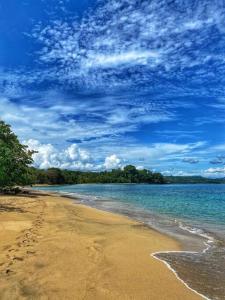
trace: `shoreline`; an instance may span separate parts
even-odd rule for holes
[[[125,216],[99,210],[76,202],[60,195],[39,192],[27,196],[0,196],[1,205],[3,200],[22,208],[28,200],[30,213],[24,213],[23,217],[17,212],[0,212],[3,217],[1,224],[5,223],[10,228],[0,231],[1,242],[0,246],[3,250],[0,257],[4,262],[4,251],[9,264],[5,282],[0,282],[1,292],[4,296],[12,292],[9,285],[16,286],[17,295],[20,291],[18,285],[26,279],[26,274],[31,269],[39,275],[31,283],[32,288],[34,283],[39,287],[39,291],[25,287],[33,295],[42,295],[47,293],[50,298],[59,299],[63,290],[70,288],[67,293],[67,299],[82,299],[84,292],[88,295],[85,299],[149,299],[148,297],[155,299],[200,299],[204,298],[196,293],[176,278],[175,274],[154,256],[157,252],[173,250],[180,251],[179,243],[171,238],[161,233]],[[38,237],[32,238],[37,241],[26,249],[26,239],[22,238],[20,249],[15,234],[19,229],[15,225],[19,223],[25,231],[30,230],[25,235],[31,235],[38,230]],[[21,248],[37,253],[41,252],[43,256],[29,254],[28,258],[20,257]],[[73,288],[74,281],[71,285],[71,278],[79,272],[80,279],[74,279],[76,288]],[[38,205],[41,210],[36,220],[32,220]],[[17,242],[17,247],[7,248],[13,239]],[[61,280],[49,278],[52,273],[56,272]],[[91,284],[92,288],[85,290],[83,283]],[[56,263],[53,257],[58,257],[62,262]],[[57,287],[58,291],[52,292],[52,286]],[[81,264],[76,259],[76,255],[83,263]],[[1,272],[5,265],[1,263]],[[95,277],[100,278],[94,284]],[[85,265],[90,272],[86,273]],[[69,269],[69,275],[64,271]],[[25,226],[29,218],[30,223]],[[12,293],[9,298],[14,299]],[[69,267],[73,264],[74,270]],[[33,228],[35,224],[40,227]],[[80,247],[76,244],[81,242]],[[46,268],[41,267],[42,263]],[[49,263],[44,264],[45,260]],[[14,255],[11,254],[16,250]]]
[[[188,254],[194,253],[198,253],[197,251],[179,250],[169,250],[167,251],[159,251],[151,253],[150,256],[157,260],[163,262],[166,266],[175,276],[184,286],[195,293],[203,299],[208,300],[212,300],[212,299],[204,295],[191,287],[181,278],[179,276],[178,272],[165,260],[158,257],[156,256],[161,254],[180,253],[190,253]],[[68,195],[58,192],[50,192],[50,193],[58,195],[58,196],[67,198],[77,202],[77,204],[92,208],[92,206],[88,206],[88,204],[78,203],[79,199],[75,196]],[[113,213],[114,214],[131,219],[132,221],[136,221],[142,223],[141,221],[133,219],[131,216],[126,216],[121,213],[109,212],[111,211],[101,209],[101,208],[93,208],[95,209],[105,212]],[[154,228],[147,224],[146,225],[143,221],[143,225],[148,227],[149,229],[157,232],[170,238],[172,236],[164,232],[162,232],[158,229]],[[203,253],[207,252],[210,247],[210,244],[208,244],[212,241],[209,237],[204,236],[202,237],[208,241],[203,244],[207,247],[202,250],[202,254]],[[173,237],[172,237],[179,245],[180,248],[184,248],[181,246],[180,242],[177,238]]]
[[[64,193],[52,191],[48,193],[55,195],[54,194],[64,198],[64,197],[69,199],[80,205],[82,205],[86,207],[92,208],[105,212],[107,212],[115,214],[119,216],[128,218],[136,222],[136,221],[148,227],[149,229],[173,239],[179,244],[180,250],[179,250],[157,251],[150,254],[150,256],[157,260],[158,260],[165,264],[166,266],[184,286],[195,293],[203,299],[208,300],[212,300],[212,299],[199,292],[193,288],[179,276],[178,272],[165,260],[161,258],[157,257],[157,255],[163,254],[178,253],[182,253],[195,254],[200,252],[198,251],[184,250],[184,245],[182,245],[180,240],[174,236],[171,236],[170,234],[160,231],[160,229],[155,228],[150,225],[140,221],[140,220],[133,219],[132,216],[128,216],[118,212],[112,212],[108,210],[104,210],[103,208],[89,206],[87,203],[80,203],[79,200],[80,202],[79,196],[74,195],[74,196]],[[204,241],[205,248],[203,248],[201,252],[204,253],[208,251],[211,246],[210,243],[213,242],[213,238],[203,235],[199,235],[207,241]],[[194,235],[195,234],[189,231],[188,232]],[[186,230],[188,229],[184,229],[182,230]]]
[[[159,255],[163,254],[178,253],[194,253],[196,252],[186,251],[179,250],[181,251],[176,251],[170,250],[172,251],[160,251],[153,253],[151,253],[151,256],[157,260],[158,260],[164,263],[168,269],[172,272],[173,272],[177,279],[178,280],[184,284],[187,288],[195,293],[201,297],[206,300],[213,300],[199,292],[192,288],[181,278],[180,277],[177,271],[165,260],[158,257],[156,256]]]
[[[192,228],[188,226],[184,225],[180,222],[177,226],[182,232],[183,236],[185,231],[188,235],[190,240],[196,245],[191,247],[186,243],[188,242],[183,240],[173,232],[167,231],[158,225],[149,224],[146,220],[138,217],[131,213],[128,213],[121,210],[117,210],[98,205],[91,205],[92,201],[90,203],[90,198],[97,199],[99,197],[94,196],[76,193],[71,193],[58,191],[42,190],[35,190],[43,193],[47,192],[52,195],[54,195],[72,200],[75,203],[82,205],[102,211],[112,213],[120,216],[125,217],[143,224],[148,227],[152,230],[154,230],[159,233],[171,238],[175,240],[179,243],[181,250],[180,252],[193,253],[205,253],[212,247],[211,243],[215,242],[214,238],[207,233],[202,233],[198,231],[196,233],[196,228]],[[201,246],[196,244],[196,238],[201,240]],[[158,214],[151,215],[147,217],[151,217],[156,216],[162,218],[162,215]],[[31,189],[30,191],[36,191]]]

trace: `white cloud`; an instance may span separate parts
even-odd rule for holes
[[[115,138],[110,140],[109,144],[107,140],[94,141],[86,142],[86,146],[91,150],[93,156],[99,160],[103,157],[108,157],[112,155],[112,149],[120,159],[123,165],[126,164],[133,164],[136,166],[140,165],[148,169],[152,169],[154,168],[158,171],[163,169],[161,168],[168,168],[179,167],[176,165],[180,165],[181,160],[188,155],[195,157],[201,157],[201,162],[203,159],[202,155],[198,156],[198,152],[203,150],[207,151],[205,142],[200,142],[184,144],[166,143],[153,143],[148,145],[144,145],[136,142],[135,140],[129,139],[123,140],[120,136],[120,138],[115,137]],[[182,165],[182,168],[187,169],[193,165],[186,164],[187,166]]]
[[[200,149],[205,146],[205,142],[201,141],[200,142],[183,144],[169,143],[154,143],[148,146],[130,144],[125,147],[118,147],[118,153],[125,158],[129,159],[144,158],[149,161],[163,160],[174,159],[179,159],[183,158],[183,156],[189,153],[191,153],[195,150]]]
[[[88,68],[103,67],[115,67],[119,65],[127,64],[144,65],[151,62],[151,60],[157,61],[160,62],[160,54],[156,52],[152,51],[145,51],[142,50],[138,51],[130,51],[119,53],[115,53],[111,55],[100,54],[90,55],[87,60],[84,64],[84,67]]]
[[[83,101],[79,97],[75,96],[66,98],[66,96],[56,91],[51,91],[29,95],[29,91],[21,94],[21,98],[26,100],[16,102],[0,95],[0,114],[2,119],[6,122],[12,125],[12,128],[21,139],[26,139],[33,138],[45,143],[58,143],[58,135],[62,144],[66,141],[75,139],[78,140],[99,139],[105,136],[109,136],[121,135],[132,131],[137,131],[140,125],[167,121],[171,121],[175,118],[172,113],[167,112],[167,107],[158,103],[153,103],[152,100],[133,103],[132,99],[129,99],[130,95],[125,95],[123,99],[116,97],[88,98]],[[29,101],[29,97],[39,98],[37,106],[32,103],[36,100]]]
[[[224,144],[209,148],[203,143],[178,143],[177,139],[181,140],[181,134],[177,133],[171,138],[166,132],[164,136],[159,133],[156,138],[154,126],[148,128],[149,137],[143,138],[149,144],[138,143],[128,136],[132,131],[132,137],[137,136],[136,132],[144,125],[177,120],[180,129],[187,120],[177,108],[186,106],[185,110],[194,109],[193,102],[195,100],[196,110],[207,102],[205,96],[210,95],[215,109],[224,108],[224,87],[225,59],[222,50],[224,31],[224,9],[214,1],[200,1],[194,4],[190,3],[186,4],[181,1],[154,0],[150,1],[122,0],[105,0],[95,4],[96,9],[86,13],[84,18],[68,21],[56,20],[45,27],[38,25],[33,35],[43,46],[42,50],[34,55],[34,59],[45,63],[37,70],[28,71],[22,70],[6,73],[0,71],[0,93],[5,96],[0,99],[0,114],[2,119],[10,123],[21,139],[38,139],[43,147],[42,157],[37,158],[44,167],[50,165],[79,168],[99,168],[99,163],[93,164],[90,153],[74,144],[61,152],[56,145],[62,148],[68,140],[81,142],[104,167],[104,157],[110,157],[113,151],[120,159],[150,167],[162,164],[169,165],[177,161],[181,162],[186,156],[201,157],[201,161],[210,161],[205,157],[210,153],[225,152]],[[201,118],[193,120],[200,125],[218,122],[224,123],[224,116],[216,111],[205,116],[203,108]],[[60,84],[66,92],[61,94],[56,91],[34,92],[37,83],[42,83],[47,81],[52,86]],[[208,37],[212,32],[223,33],[218,39],[213,36],[210,46]],[[195,136],[192,126],[190,130],[192,136],[187,141],[195,141],[200,138]],[[213,87],[215,82],[221,82],[219,88]],[[74,95],[77,85],[80,89],[78,95]],[[114,91],[122,85],[127,88]],[[68,90],[73,91],[72,96],[67,95]],[[208,78],[210,84],[203,84]],[[32,92],[28,90],[32,83]],[[101,95],[96,95],[96,91],[100,91]],[[157,140],[163,142],[153,143]],[[191,167],[186,164],[185,168]]]
[[[110,156],[106,157],[104,164],[104,167],[107,169],[112,169],[121,167],[121,160],[115,155],[117,154],[113,154]]]
[[[210,22],[204,22],[200,20],[190,20],[192,21],[188,21],[187,23],[184,23],[184,28],[188,30],[196,30],[201,29],[204,25],[208,25],[206,24]]]
[[[136,169],[139,170],[143,170],[144,168],[144,166],[137,166]]]
[[[92,85],[117,85],[133,83],[140,80],[149,82],[149,77],[146,71],[157,70],[159,66],[164,77],[172,70],[179,70],[173,73],[179,76],[180,70],[188,69],[193,66],[203,66],[206,62],[206,58],[215,53],[215,48],[205,48],[211,28],[216,27],[220,32],[224,32],[224,8],[215,1],[200,1],[195,6],[191,3],[187,6],[179,2],[171,3],[165,0],[161,1],[156,0],[150,1],[122,0],[118,1],[113,0],[98,1],[93,9],[88,11],[79,22],[75,19],[69,23],[58,19],[45,27],[38,25],[32,36],[43,44],[39,59],[45,63],[53,62],[60,66],[57,70],[57,76],[59,80],[67,80],[74,84],[78,83]],[[126,75],[117,77],[123,71],[137,66],[136,72],[132,74],[132,80]],[[219,57],[215,59],[215,65],[220,60],[220,68],[224,69],[225,63]],[[197,78],[200,80],[210,72],[206,72]],[[96,68],[101,68],[101,72],[96,72]],[[204,47],[204,51],[200,50]]]
[[[80,148],[75,144],[70,145],[69,147],[63,150],[56,149],[53,145],[49,144],[42,144],[36,140],[30,139],[30,140],[23,142],[28,145],[29,149],[37,151],[33,156],[34,162],[34,166],[45,169],[52,167],[56,167],[64,169],[73,169],[86,170],[90,170],[95,168],[94,164],[92,163],[92,159],[89,152],[85,150]]]
[[[217,168],[210,168],[206,170],[205,169],[205,173],[210,174],[218,174],[219,173],[220,174],[221,173],[225,175],[225,167],[220,167],[222,168],[219,167]]]
[[[90,158],[90,154],[85,150],[80,149],[76,144],[72,144],[72,145],[68,147],[65,151],[66,157],[67,157],[71,160],[73,161],[76,160],[88,161]]]
[[[33,154],[34,166],[38,168],[45,169],[53,167],[64,169],[81,170],[97,170],[118,168],[121,167],[121,160],[114,154],[106,157],[103,164],[98,160],[94,160],[91,154],[86,150],[79,147],[75,144],[70,145],[65,149],[58,149],[51,144],[43,144],[36,140],[32,139],[22,142],[27,145],[29,149],[37,152]]]
[[[164,176],[194,176],[199,175],[199,172],[201,171],[197,170],[193,170],[187,171],[181,170],[177,169],[179,170],[171,169],[173,170],[165,170],[161,172]]]

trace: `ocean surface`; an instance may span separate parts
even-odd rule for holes
[[[225,299],[225,185],[204,184],[166,185],[122,184],[80,184],[78,185],[68,185],[62,186],[40,187],[34,189],[47,190],[61,193],[68,196],[76,198],[80,202],[93,207],[126,215],[145,223],[160,231],[177,238],[181,243],[184,251],[178,252],[156,253],[155,257],[165,262],[176,272],[177,276],[191,288],[207,298],[205,299]]]

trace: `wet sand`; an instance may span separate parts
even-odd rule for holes
[[[0,196],[0,299],[93,299],[126,299],[181,300],[203,299],[189,289],[160,261],[151,256],[155,251],[180,250],[180,245],[174,240],[162,234],[126,217],[102,211],[79,204],[76,204],[71,200],[57,196],[38,193],[27,196]]]

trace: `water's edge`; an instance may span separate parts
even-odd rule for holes
[[[174,235],[169,234],[169,233],[164,231],[160,228],[154,227],[147,223],[146,223],[139,219],[127,214],[123,214],[123,212],[114,211],[112,210],[101,207],[88,203],[87,199],[93,196],[82,195],[77,193],[55,192],[55,191],[51,193],[64,197],[68,198],[71,200],[76,201],[76,203],[81,204],[85,206],[95,208],[102,211],[112,212],[116,214],[119,214],[140,222],[148,226],[150,229],[155,230],[167,236],[174,238],[178,243],[182,245],[181,241]],[[198,254],[198,251],[190,251],[186,250],[176,251],[170,250],[172,251],[162,251],[151,253],[150,256],[157,260],[158,260],[165,264],[168,269],[173,272],[176,278],[190,290],[204,299],[209,300],[214,300],[205,295],[204,295],[193,288],[184,280],[179,276],[179,274],[168,261],[160,256],[164,254],[176,254],[183,253],[194,254]],[[201,251],[201,253],[206,253],[210,248],[212,243],[214,242],[212,237],[208,236],[204,234],[193,232],[191,228],[185,227],[181,224],[179,224],[179,228],[187,232],[192,235],[197,235],[202,238],[202,240],[205,246]],[[182,247],[184,250],[184,243]]]

